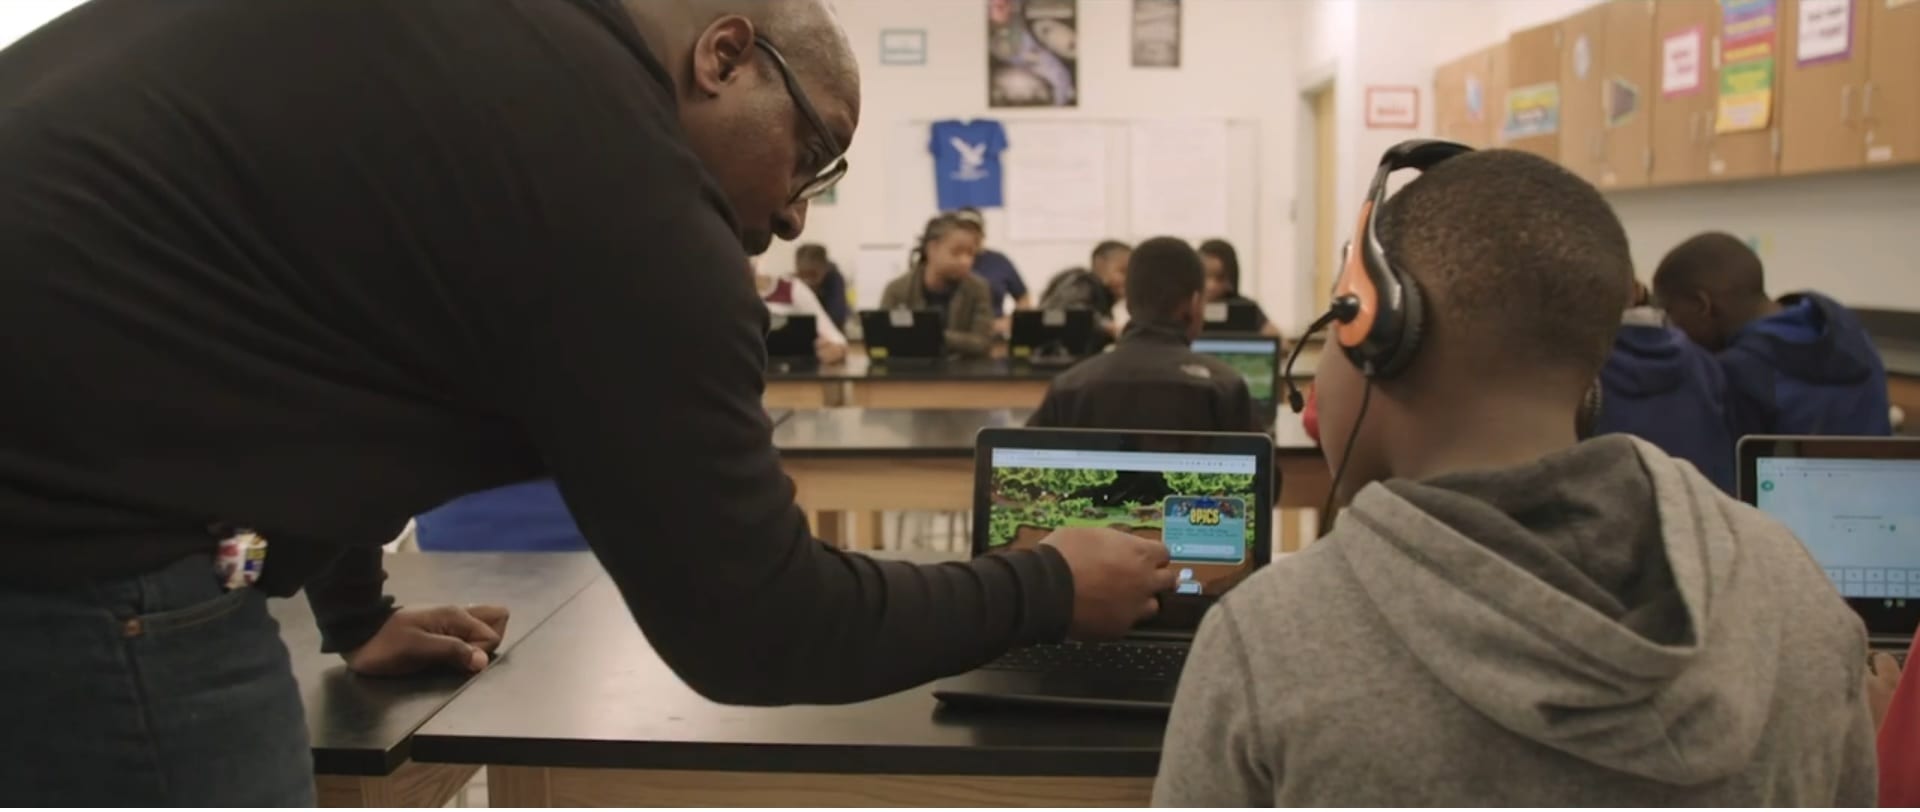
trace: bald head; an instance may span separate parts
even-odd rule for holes
[[[685,63],[702,33],[712,24],[730,16],[744,17],[758,33],[778,47],[809,92],[849,99],[856,117],[859,94],[859,71],[851,46],[829,0],[684,0],[675,3],[656,0],[621,0],[645,38],[683,86],[686,80]]]
[[[678,99],[678,114],[692,149],[719,184],[736,214],[742,244],[751,255],[765,251],[774,236],[796,240],[804,228],[807,210],[806,196],[823,187],[818,181],[831,168],[840,169],[839,160],[851,144],[858,120],[860,96],[857,62],[836,16],[826,0],[619,0],[648,46],[671,74]]]

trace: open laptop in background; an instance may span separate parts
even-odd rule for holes
[[[941,311],[933,309],[894,309],[890,310],[864,310],[859,312],[866,351],[871,362],[875,364],[929,364],[937,362],[944,356],[944,316]]]
[[[985,429],[976,442],[973,554],[975,558],[1035,547],[1058,528],[1110,527],[1165,543],[1180,577],[1174,592],[1161,596],[1161,613],[1118,642],[1046,644],[1019,649],[983,668],[935,683],[935,697],[951,705],[1036,705],[1163,710],[1171,706],[1179,674],[1202,616],[1220,596],[1270,560],[1275,470],[1270,437],[1252,434],[1031,429]]]
[[[1037,365],[1069,365],[1088,355],[1093,345],[1093,311],[1086,309],[1019,310],[1012,313],[1008,355],[1012,360]]]
[[[769,321],[769,329],[765,338],[767,354],[770,361],[784,366],[803,366],[817,362],[817,346],[818,333],[816,317],[810,314],[772,314]]]
[[[1920,623],[1920,438],[1779,436],[1747,436],[1738,443],[1740,496],[1794,531],[1865,624],[1872,647],[1904,656]]]
[[[1279,377],[1281,356],[1279,339],[1274,337],[1202,337],[1192,342],[1191,348],[1194,352],[1211,356],[1233,367],[1247,381],[1251,395],[1268,428],[1272,428],[1277,417],[1276,381]]]
[[[1262,326],[1260,308],[1255,304],[1247,302],[1215,302],[1206,304],[1203,313],[1203,335],[1238,336],[1257,336]]]

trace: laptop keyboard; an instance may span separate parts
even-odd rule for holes
[[[1042,644],[1014,650],[987,665],[987,669],[1034,672],[1079,672],[1118,677],[1148,679],[1174,679],[1178,676],[1188,653],[1188,645],[1181,643],[1154,643],[1134,641],[1103,643],[1078,643]]]

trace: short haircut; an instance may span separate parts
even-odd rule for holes
[[[1672,249],[1660,262],[1654,276],[1654,291],[1662,298],[1704,290],[1720,294],[1746,294],[1765,297],[1764,271],[1760,257],[1743,241],[1725,232],[1708,232],[1694,236]]]
[[[1115,240],[1103,240],[1092,250],[1091,261],[1096,265],[1115,252],[1130,250],[1130,246],[1126,243]]]
[[[1521,373],[1568,372],[1584,381],[1597,374],[1609,352],[1633,275],[1627,234],[1610,206],[1594,187],[1547,159],[1511,149],[1466,153],[1446,160],[1412,180],[1381,209],[1377,226],[1388,259],[1420,285],[1426,300],[1426,340],[1464,346],[1469,353]]]
[[[968,206],[947,213],[947,215],[960,220],[971,225],[978,231],[984,234],[984,216],[978,208]]]
[[[795,263],[805,263],[812,262],[825,263],[829,259],[825,246],[817,243],[805,243],[797,246],[795,253]]]
[[[1179,306],[1192,300],[1204,288],[1204,270],[1198,254],[1183,240],[1171,237],[1157,237],[1139,244],[1130,255],[1126,280],[1126,299],[1131,317],[1146,323],[1170,323]]]
[[[1229,293],[1236,295],[1239,291],[1240,268],[1236,250],[1232,244],[1223,239],[1209,239],[1200,244],[1197,252],[1204,256],[1212,256],[1220,263]]]

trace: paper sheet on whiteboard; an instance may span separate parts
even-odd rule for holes
[[[1202,240],[1228,232],[1228,129],[1225,121],[1148,121],[1133,124],[1130,130],[1130,232],[1138,237],[1169,235]]]
[[[887,245],[861,246],[856,256],[851,284],[854,291],[854,307],[859,310],[879,309],[882,295],[887,284],[905,271],[907,248],[903,246]]]
[[[1108,182],[1106,134],[1100,126],[1046,124],[1020,126],[1015,146],[1004,155],[1008,223],[1011,239],[1019,241],[1092,240],[1108,236]]]

